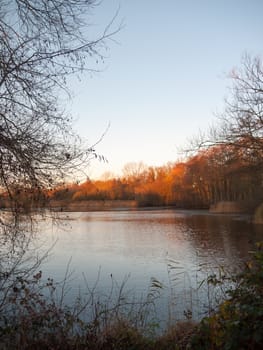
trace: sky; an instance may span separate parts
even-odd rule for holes
[[[169,162],[176,162],[182,156],[179,150],[201,130],[206,130],[216,119],[215,114],[223,110],[224,99],[228,94],[228,87],[232,84],[227,74],[234,68],[240,66],[242,56],[247,53],[253,56],[263,54],[263,0],[105,0],[94,10],[90,20],[92,24],[91,31],[95,33],[107,25],[118,11],[118,15],[113,24],[113,30],[122,24],[122,28],[107,44],[108,49],[104,63],[100,67],[100,73],[85,76],[81,81],[72,82],[73,99],[70,104],[70,111],[76,120],[74,129],[91,145],[97,142],[110,124],[108,131],[96,147],[97,153],[104,156],[109,162],[91,161],[87,171],[88,176],[93,179],[98,178],[106,172],[111,172],[117,176],[121,175],[124,165],[130,162],[143,162],[150,166],[161,166]]]

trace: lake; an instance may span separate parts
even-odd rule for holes
[[[78,294],[80,289],[83,296],[87,291],[87,284],[90,289],[96,286],[96,293],[106,295],[111,292],[112,284],[118,290],[125,281],[124,290],[132,296],[133,300],[137,298],[145,298],[150,291],[155,290],[157,296],[156,303],[156,308],[158,315],[163,321],[169,318],[179,319],[184,317],[185,312],[189,312],[193,318],[200,319],[212,305],[215,298],[221,295],[222,289],[209,287],[202,281],[212,273],[223,273],[238,269],[249,256],[249,252],[255,242],[262,240],[263,226],[251,224],[246,216],[212,214],[207,211],[187,210],[158,210],[138,210],[71,213],[58,213],[59,220],[57,224],[52,224],[51,220],[45,219],[40,226],[40,231],[34,241],[35,246],[39,246],[42,251],[52,246],[49,257],[42,267],[44,278],[51,277],[58,281],[64,278],[67,267],[70,261],[69,270],[74,273],[69,277],[66,301],[70,303]]]

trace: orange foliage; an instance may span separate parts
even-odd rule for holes
[[[246,158],[240,156],[240,150],[235,149],[231,146],[216,146],[202,151],[184,162],[174,163],[170,163],[164,166],[158,167],[148,167],[142,163],[130,163],[125,166],[123,177],[119,178],[110,177],[105,176],[104,180],[91,181],[89,180],[79,185],[68,185],[66,188],[58,189],[49,195],[56,197],[68,196],[72,200],[105,199],[136,199],[140,205],[176,205],[180,207],[207,207],[211,204],[219,200],[237,200],[262,194],[262,176],[261,172],[251,168]]]

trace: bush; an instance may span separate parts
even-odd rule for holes
[[[263,349],[263,335],[262,331],[263,321],[263,244],[259,243],[255,252],[253,261],[246,264],[244,271],[236,276],[232,276],[232,281],[238,284],[234,289],[229,289],[227,293],[229,298],[220,305],[218,311],[210,317],[204,318],[201,322],[197,333],[192,340],[192,348],[195,349],[219,350],[226,349],[236,350],[249,349]]]
[[[149,192],[145,193],[138,193],[135,198],[137,200],[139,208],[140,207],[148,207],[159,206],[164,204],[163,200],[159,194],[154,192]]]

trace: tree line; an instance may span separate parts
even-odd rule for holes
[[[212,204],[222,201],[236,201],[243,202],[252,207],[258,204],[262,198],[263,192],[261,158],[255,159],[250,157],[246,148],[223,144],[199,150],[195,155],[190,156],[187,160],[158,167],[148,166],[142,163],[126,163],[121,177],[106,176],[103,180],[88,180],[83,183],[62,186],[49,193],[50,198],[58,200],[78,201],[87,200],[136,200],[140,206],[174,205],[185,208],[207,208]]]

